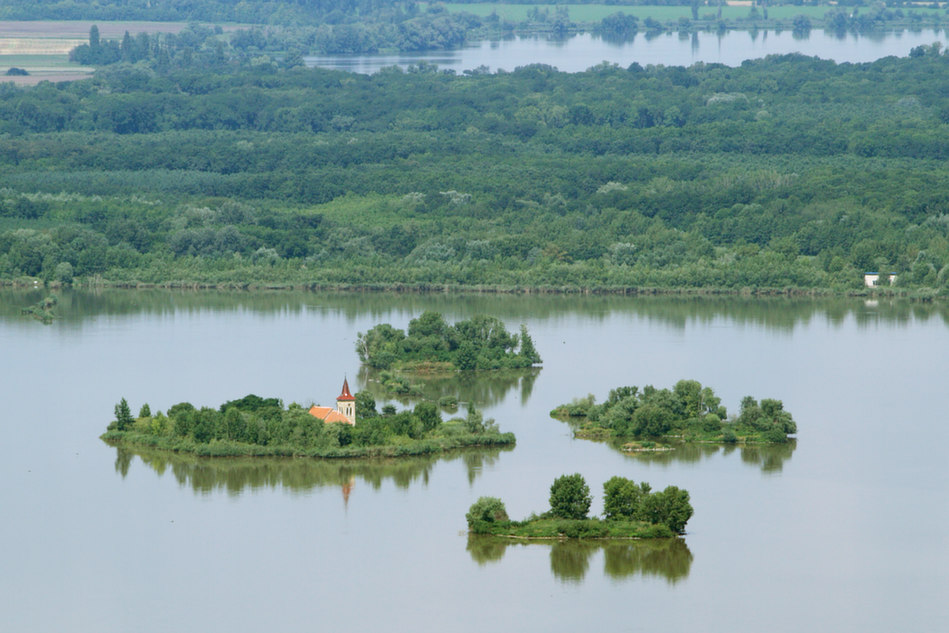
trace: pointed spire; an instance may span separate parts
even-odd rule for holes
[[[341,394],[336,398],[337,402],[342,401],[351,401],[355,400],[354,396],[351,393],[348,384],[348,380],[344,377],[344,382],[342,388]]]

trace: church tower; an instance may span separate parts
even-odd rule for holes
[[[355,398],[351,393],[348,385],[348,381],[344,378],[341,394],[336,398],[337,406],[337,411],[347,419],[350,424],[355,425]]]

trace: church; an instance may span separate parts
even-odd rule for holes
[[[336,399],[337,404],[336,409],[313,405],[308,412],[315,417],[327,423],[343,423],[353,425],[356,423],[355,411],[355,398],[351,393],[347,381],[345,377],[340,395]]]

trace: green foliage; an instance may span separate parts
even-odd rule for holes
[[[944,291],[949,261],[949,177],[945,170],[949,105],[930,79],[943,73],[949,57],[928,47],[909,57],[841,65],[796,55],[750,61],[735,69],[709,63],[688,68],[599,66],[578,74],[532,66],[501,74],[386,71],[367,76],[298,68],[278,69],[213,61],[216,35],[190,29],[175,36],[192,55],[192,65],[150,69],[138,62],[118,62],[88,81],[0,89],[0,158],[5,188],[0,191],[0,280],[28,277],[64,283],[247,285],[440,290],[449,287],[544,290],[682,288],[777,290],[820,288],[837,292]],[[422,336],[437,355],[456,353],[467,368],[505,364],[474,343],[462,351],[434,344],[439,333]],[[385,368],[398,361],[402,343],[379,334],[373,365]],[[882,265],[898,273],[898,285],[866,290],[860,275]],[[262,57],[268,36],[251,33],[235,38],[248,57]]]
[[[592,500],[589,487],[579,472],[572,475],[564,475],[556,479],[551,486],[550,493],[550,516],[566,519],[586,519]]]
[[[122,398],[119,403],[116,404],[114,410],[116,426],[116,429],[120,431],[124,431],[130,428],[134,422],[129,406],[125,398]]]
[[[661,492],[654,493],[647,496],[642,500],[641,517],[650,523],[667,525],[674,533],[682,533],[687,522],[694,512],[689,500],[689,493],[674,486],[669,486]]]
[[[437,406],[435,403],[425,401],[417,403],[413,411],[413,414],[418,420],[424,433],[435,429],[443,422]]]
[[[641,514],[640,510],[643,499],[650,494],[649,484],[643,483],[638,486],[632,481],[622,477],[614,476],[604,484],[604,515],[607,520],[640,518]]]
[[[493,497],[480,497],[470,508],[466,516],[467,523],[470,530],[474,533],[478,534],[489,533],[493,523],[507,522],[509,519],[506,509],[503,503],[500,499]]]
[[[613,389],[604,403],[596,405],[592,396],[561,405],[550,412],[553,417],[579,419],[578,435],[601,438],[608,437],[661,438],[674,436],[677,440],[733,443],[739,441],[777,443],[787,442],[787,436],[797,433],[797,426],[789,412],[784,410],[780,400],[762,399],[760,406],[754,398],[747,397],[742,400],[740,415],[727,420],[727,411],[712,389],[692,380],[681,380],[670,390],[646,386],[641,390],[635,386]]]
[[[411,411],[398,411],[391,405],[384,406],[381,415],[375,412],[375,401],[360,392],[355,395],[358,410],[357,424],[327,423],[309,414],[308,410],[295,403],[285,408],[278,398],[264,398],[251,394],[240,399],[228,401],[218,408],[203,407],[198,409],[189,403],[180,403],[169,408],[167,417],[159,413],[153,417],[147,405],[143,406],[139,422],[135,425],[124,399],[116,407],[117,421],[108,427],[119,433],[109,439],[211,456],[238,455],[390,456],[439,452],[451,448],[514,444],[513,434],[501,434],[493,420],[485,421],[475,412],[478,423],[475,431],[469,431],[470,426],[457,421],[450,425],[443,423],[435,403],[421,402]]]
[[[622,477],[614,476],[604,484],[605,504],[604,520],[587,517],[591,500],[589,489],[580,474],[560,476],[551,487],[551,510],[541,516],[533,515],[524,521],[510,521],[501,500],[491,497],[482,497],[471,508],[466,516],[470,532],[477,534],[491,534],[530,538],[569,538],[573,539],[626,538],[663,538],[683,533],[686,524],[693,514],[688,492],[671,485],[661,492],[653,493],[648,483],[638,484]]]
[[[637,486],[634,482],[625,478],[616,476],[612,478],[604,484],[604,515],[609,520],[638,520],[666,526],[675,533],[682,533],[687,522],[694,512],[689,500],[688,492],[671,485],[661,492],[652,493],[649,484],[643,483]]]
[[[498,433],[497,425],[493,417],[485,420],[482,413],[472,404],[469,403],[466,416],[463,423],[466,432],[477,435],[487,433]]]
[[[151,417],[151,413],[150,406],[145,402],[141,407],[138,416],[140,418],[144,418]]]
[[[425,370],[443,365],[461,370],[515,368],[526,368],[541,361],[525,326],[521,326],[521,337],[509,334],[501,321],[493,317],[479,316],[449,325],[439,313],[429,311],[410,321],[407,334],[387,324],[378,325],[357,337],[356,349],[362,361],[370,366],[382,369],[398,366]]]

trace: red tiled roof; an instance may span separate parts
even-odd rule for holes
[[[335,410],[330,407],[325,407],[313,405],[309,410],[309,414],[322,420],[326,420],[326,417]]]
[[[348,385],[348,381],[344,378],[344,381],[341,394],[337,397],[336,401],[354,401],[355,399],[351,393]]]
[[[308,411],[309,414],[327,423],[344,423],[353,424],[346,416],[334,409],[327,407],[313,405]]]
[[[324,420],[324,422],[329,423],[344,423],[351,424],[350,420],[344,415],[334,410],[329,413]]]

